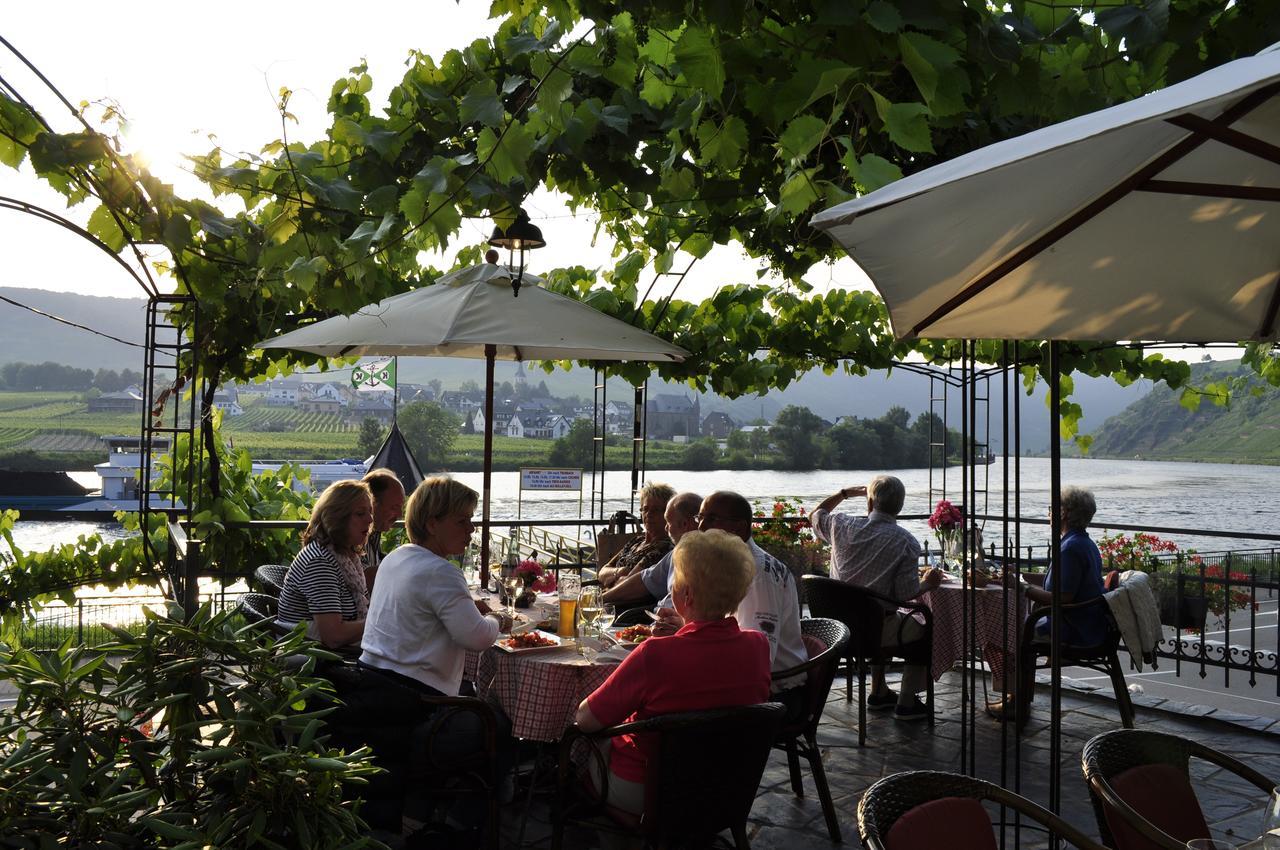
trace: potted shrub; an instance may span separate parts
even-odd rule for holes
[[[774,500],[768,511],[761,507],[756,507],[752,539],[763,549],[787,565],[795,577],[799,587],[799,578],[806,574],[829,575],[829,549],[823,542],[817,539],[807,517],[807,512],[798,499],[781,497]]]

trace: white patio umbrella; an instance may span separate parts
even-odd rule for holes
[[[837,240],[869,276],[885,300],[897,337],[1049,339],[1051,506],[1061,516],[1059,340],[1235,341],[1277,339],[1277,311],[1280,306],[1280,51],[1273,47],[1257,56],[1235,61],[1144,97],[971,152],[818,214],[811,222]],[[1057,741],[1061,731],[1060,589],[1055,582],[1053,597],[1051,739]],[[1052,751],[1049,808],[1058,812],[1059,757]],[[1059,532],[1051,527],[1051,551],[1059,551]]]
[[[1273,47],[1256,56],[1235,61],[1147,96],[979,149],[822,212],[811,222],[837,240],[867,273],[886,302],[897,337],[1190,341],[1277,340],[1277,310],[1280,305],[1280,49]]]
[[[488,568],[494,372],[494,360],[567,359],[602,361],[652,361],[681,362],[688,352],[638,328],[604,314],[580,302],[541,287],[541,279],[525,272],[518,299],[513,297],[510,284],[515,272],[497,264],[482,264],[447,274],[433,284],[368,305],[350,316],[337,316],[259,343],[256,348],[287,348],[328,356],[442,356],[487,359],[485,398],[485,445],[483,467],[482,575],[487,577]]]

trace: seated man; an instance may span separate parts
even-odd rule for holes
[[[374,511],[373,529],[366,544],[364,556],[366,583],[371,593],[378,567],[384,556],[381,546],[381,534],[390,531],[400,519],[403,512],[406,496],[403,484],[392,470],[384,468],[375,468],[367,473],[362,479],[369,487],[373,497]]]
[[[899,478],[882,474],[873,479],[869,487],[859,486],[843,489],[825,500],[812,512],[811,519],[816,536],[832,546],[832,576],[853,585],[867,589],[901,602],[913,599],[938,585],[943,577],[940,570],[930,569],[921,580],[918,569],[921,553],[919,544],[911,533],[896,523],[905,500],[905,487]],[[866,706],[873,710],[894,709],[895,719],[910,721],[927,719],[929,711],[917,694],[927,687],[928,670],[922,665],[910,664],[905,667],[899,694],[895,694],[886,686],[884,665],[872,665],[873,682]],[[910,642],[923,638],[923,626],[910,615],[886,607],[880,645],[887,649],[896,648],[900,640]],[[860,517],[834,512],[834,508],[851,495],[867,497],[867,516]]]
[[[653,565],[636,571],[619,581],[602,595],[603,602],[623,606],[647,604],[656,599],[664,600],[659,604],[668,607],[672,606],[670,590],[673,573],[672,553],[669,551]],[[697,516],[703,497],[690,492],[683,492],[672,497],[667,501],[664,516],[666,533],[673,545],[678,543],[682,535],[697,528]]]
[[[576,717],[579,727],[589,732],[627,721],[663,714],[762,703],[770,697],[769,642],[760,632],[742,629],[732,615],[756,577],[753,555],[741,538],[719,531],[685,533],[674,550],[674,605],[683,623],[675,635],[647,640],[631,652],[600,687],[580,703]],[[651,744],[644,736],[622,736],[611,739],[605,758],[609,772],[607,803],[634,816],[644,813],[644,777]],[[597,760],[592,760],[592,779],[598,790],[603,784]]]
[[[737,608],[736,617],[742,628],[759,630],[769,639],[771,669],[775,672],[789,669],[809,660],[801,635],[797,589],[793,575],[787,566],[761,548],[751,539],[753,515],[750,503],[742,495],[729,491],[718,491],[707,497],[702,503],[698,518],[700,531],[718,529],[735,535],[747,544],[755,565],[755,576],[748,591]],[[773,683],[774,699],[787,704],[790,711],[798,709],[803,698],[800,687],[804,681],[803,676]],[[653,627],[656,635],[671,634],[683,626],[684,621],[674,607],[660,606],[657,611],[659,618]]]

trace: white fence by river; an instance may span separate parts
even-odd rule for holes
[[[1280,528],[1280,467],[1091,459],[1063,459],[1063,482],[1093,489],[1099,505],[1095,525],[1117,524],[1183,528],[1191,530],[1273,534]],[[669,483],[678,490],[692,490],[705,495],[716,489],[734,490],[768,507],[776,497],[796,497],[808,510],[837,489],[867,482],[878,470],[820,470],[811,472],[658,470],[648,473],[648,480]],[[100,529],[111,535],[119,529],[80,522],[18,522],[14,542],[25,550],[47,549]],[[1043,458],[1021,459],[1021,516],[1043,519],[1049,502],[1049,461]],[[526,491],[520,511],[524,519],[578,517],[580,500],[577,492]],[[496,524],[517,517],[518,472],[500,472],[493,475],[492,515]],[[928,502],[929,469],[886,470],[903,479],[909,493],[903,514],[927,515],[933,507]],[[606,514],[631,507],[629,470],[609,471],[606,480]],[[1222,539],[1203,534],[1170,535],[1179,545],[1206,551],[1267,545],[1257,541]],[[988,496],[985,513],[998,514],[1003,510],[1003,460],[986,467]],[[1021,543],[1042,548],[1047,538],[1047,526],[1024,527]],[[948,498],[960,499],[960,470],[952,467],[947,474]],[[458,473],[456,478],[479,490],[480,473]],[[904,523],[923,540],[930,536],[924,521]],[[989,522],[985,537],[988,542],[999,539],[998,525]],[[941,470],[934,470],[935,487],[941,485]],[[847,509],[860,511],[862,506],[846,501]],[[585,510],[591,494],[581,497]]]

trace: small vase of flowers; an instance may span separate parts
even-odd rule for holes
[[[937,503],[933,512],[927,521],[928,526],[934,533],[938,541],[944,563],[950,566],[958,567],[961,561],[961,538],[963,522],[963,510],[946,499],[941,499]]]

